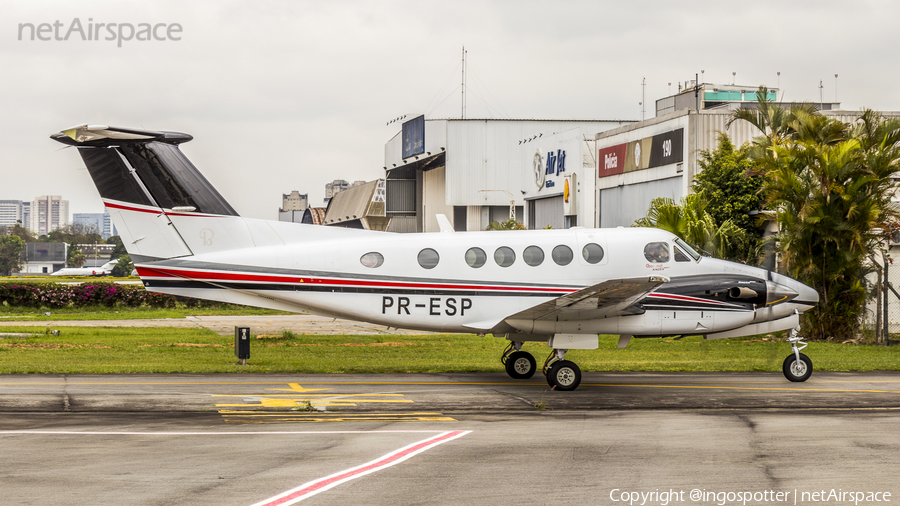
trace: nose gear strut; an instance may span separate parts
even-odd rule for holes
[[[788,340],[791,344],[792,348],[792,354],[787,356],[783,364],[783,373],[788,380],[794,382],[804,382],[810,377],[813,371],[813,367],[811,359],[800,351],[807,347],[808,343],[804,342],[802,337],[799,336],[800,326],[790,330]]]

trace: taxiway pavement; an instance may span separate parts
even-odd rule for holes
[[[302,504],[607,504],[629,504],[625,494],[645,494],[633,504],[795,504],[850,504],[854,501],[812,501],[812,493],[891,493],[890,502],[900,501],[900,434],[900,373],[816,373],[809,382],[793,385],[774,373],[588,373],[576,392],[555,392],[538,380],[515,382],[500,374],[382,375],[14,375],[0,377],[1,504],[182,505],[220,505],[287,504],[298,498]],[[691,501],[694,489],[707,496]],[[749,502],[734,494],[749,493]]]

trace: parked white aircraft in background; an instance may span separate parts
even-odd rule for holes
[[[51,274],[51,276],[108,276],[112,274],[112,270],[119,261],[116,259],[106,263],[99,267],[64,268]]]
[[[510,377],[530,378],[537,369],[534,357],[520,348],[525,341],[546,342],[551,351],[542,369],[552,387],[572,391],[581,381],[579,366],[564,359],[568,349],[597,349],[599,334],[619,334],[621,348],[633,337],[703,335],[710,340],[798,328],[799,314],[818,303],[817,291],[793,279],[762,269],[702,256],[672,233],[648,228],[587,229],[401,234],[241,218],[182,153],[177,145],[192,139],[188,134],[81,125],[53,134],[52,139],[77,147],[147,290],[247,305],[367,321],[398,328],[499,336],[510,341],[501,359]],[[791,332],[792,353],[784,360],[784,374],[792,381],[805,381],[812,372],[812,362],[800,352],[801,339]]]

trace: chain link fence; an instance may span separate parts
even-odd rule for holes
[[[885,345],[898,343],[900,338],[900,264],[894,265],[889,255],[873,263],[874,271],[865,277],[866,287],[869,296],[867,300],[863,324],[863,328],[874,337],[876,342]]]

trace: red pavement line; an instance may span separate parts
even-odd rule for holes
[[[270,506],[294,504],[343,483],[397,464],[417,454],[446,442],[464,436],[472,431],[452,431],[440,434],[397,450],[367,463],[307,483],[278,495],[254,504],[253,506]]]

